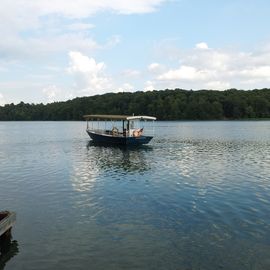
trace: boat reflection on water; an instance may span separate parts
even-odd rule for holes
[[[139,147],[133,146],[135,147],[128,147],[124,145],[110,145],[98,143],[91,141],[87,144],[87,149],[88,149],[92,158],[96,161],[96,165],[102,170],[107,170],[111,168],[115,171],[122,171],[130,173],[138,173],[148,171],[151,169],[150,162],[147,162],[147,152],[152,151],[152,147],[148,145],[143,145]]]
[[[12,236],[10,232],[7,232],[7,233],[1,236],[0,239],[0,270],[2,270],[4,269],[7,262],[19,253],[18,243],[16,240],[12,240]]]
[[[72,164],[73,170],[71,174],[71,182],[74,189],[79,192],[87,192],[93,188],[98,180],[105,178],[109,175],[110,179],[119,179],[119,175],[130,176],[132,180],[134,180],[133,175],[138,174],[140,175],[151,170],[152,164],[151,160],[149,160],[149,151],[153,151],[152,146],[145,145],[138,147],[129,147],[122,145],[112,145],[96,143],[91,140],[86,146],[86,154],[84,158],[78,155],[77,158],[73,159]]]

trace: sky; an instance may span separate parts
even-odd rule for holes
[[[75,0],[1,0],[0,11],[0,106],[10,103],[45,103],[57,101],[63,101],[77,97],[88,96],[110,92],[124,92],[147,91],[180,88],[190,90],[206,89],[223,90],[233,88],[243,89],[270,88],[270,1],[266,0]]]

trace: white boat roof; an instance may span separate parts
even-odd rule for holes
[[[100,120],[129,120],[127,121],[134,120],[156,120],[156,117],[148,116],[136,116],[118,115],[84,115],[83,117],[87,120],[93,119]]]
[[[131,116],[127,117],[127,120],[156,120],[156,117],[148,116]]]

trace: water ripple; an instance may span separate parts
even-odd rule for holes
[[[90,143],[84,130],[84,122],[55,122],[39,123],[0,123],[0,208],[16,210],[18,217],[17,223],[13,230],[15,239],[20,243],[20,253],[6,264],[6,269],[84,269],[90,266],[94,269],[238,269],[268,269],[270,265],[269,257],[270,249],[270,126],[269,122],[166,122],[166,129],[158,127],[156,136],[149,146],[138,148],[113,147],[97,146]]]

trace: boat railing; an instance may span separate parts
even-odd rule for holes
[[[105,132],[105,130],[101,129],[94,129],[88,128],[89,131],[99,134],[104,134]]]
[[[115,131],[106,129],[107,130],[101,129],[88,129],[88,130],[97,134],[107,135],[118,136],[123,136],[124,138],[124,133],[119,131]]]
[[[137,128],[132,129],[129,131],[124,131],[116,129],[104,129],[92,128],[88,128],[87,130],[94,133],[102,135],[116,136],[123,137],[132,137],[136,136],[136,131],[140,134],[136,137],[140,136],[152,136],[154,135],[154,131],[153,129],[145,128],[147,129],[141,128]]]

